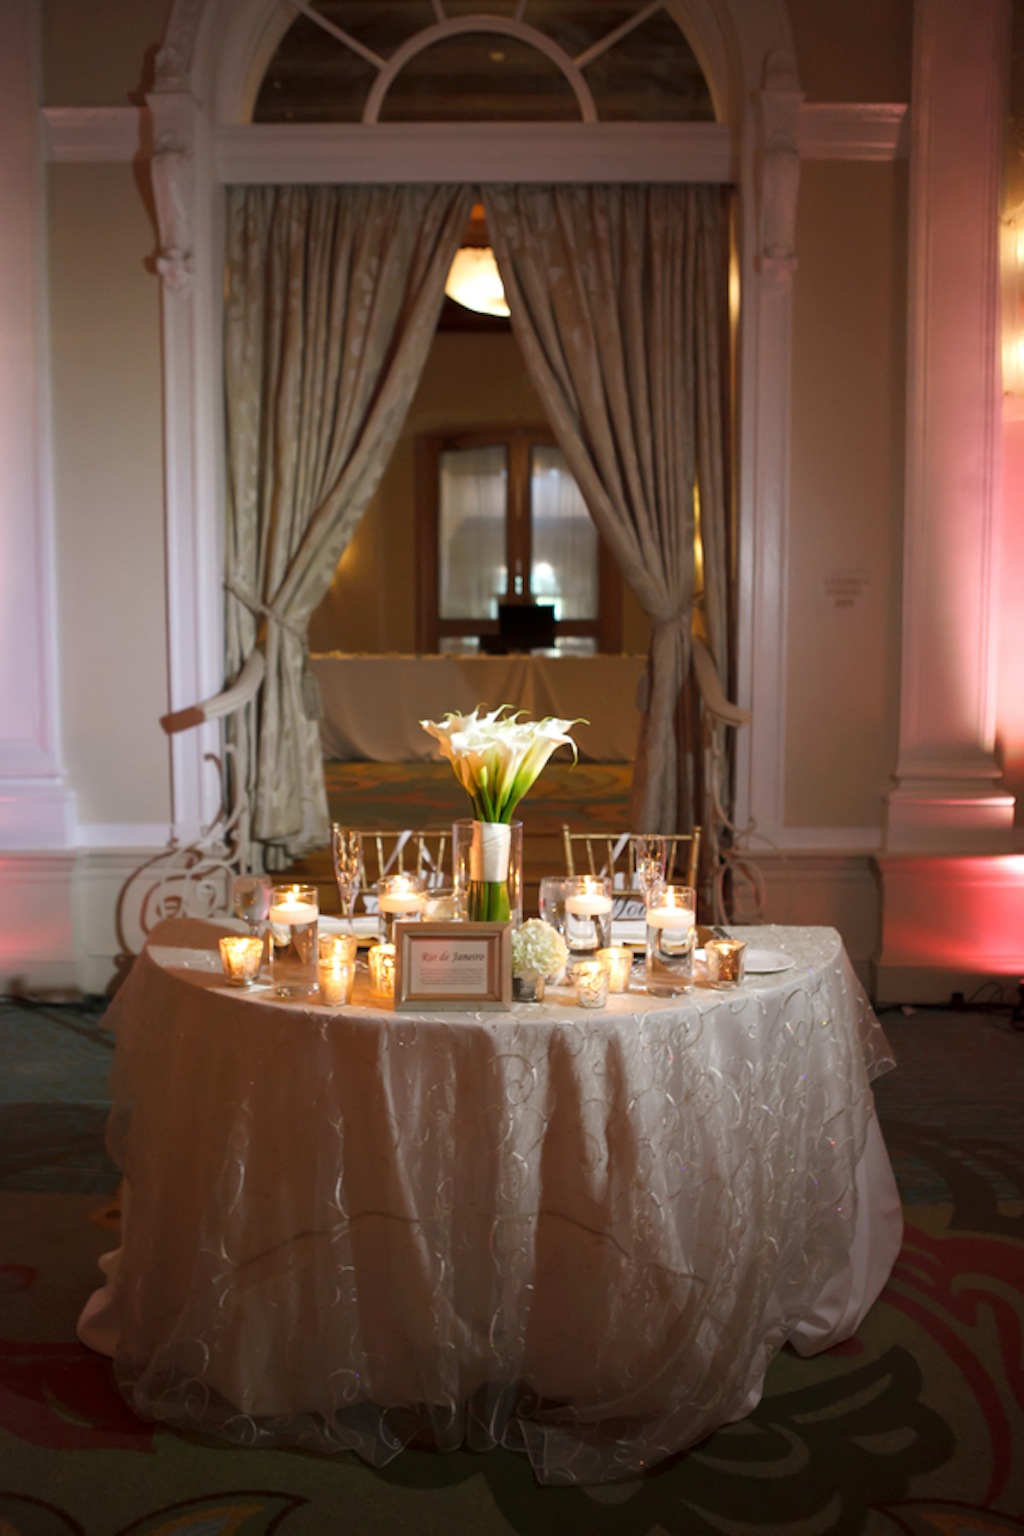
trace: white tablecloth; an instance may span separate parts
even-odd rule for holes
[[[557,657],[514,655],[504,657],[367,655],[329,654],[310,658],[322,697],[321,743],[324,757],[330,760],[400,762],[437,759],[436,743],[419,725],[420,718],[439,720],[448,712],[470,713],[480,702],[495,708],[505,703],[539,718],[547,715],[587,721],[572,731],[584,759],[603,762],[633,761],[640,721],[636,702],[637,689],[646,669],[645,656]]]
[[[114,1356],[120,1388],[138,1413],[252,1445],[291,1444],[328,1452],[349,1447],[379,1465],[424,1435],[439,1448],[509,1446],[525,1449],[543,1482],[601,1481],[632,1475],[753,1408],[769,1361],[786,1341],[810,1353],[850,1336],[885,1281],[901,1240],[899,1202],[874,1113],[870,1079],[890,1064],[887,1046],[832,929],[757,930],[757,943],[790,952],[795,966],[721,995],[702,989],[678,999],[618,996],[603,1013],[580,1010],[567,991],[496,1015],[396,1015],[361,992],[341,1011],[228,989],[218,974],[210,925],[182,919],[160,925],[107,1014],[117,1033],[109,1145],[125,1176],[128,1210],[121,1247],[79,1324],[83,1340]]]

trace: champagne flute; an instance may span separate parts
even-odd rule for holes
[[[645,903],[649,902],[654,893],[666,883],[667,863],[667,839],[661,835],[638,835],[633,839],[635,880],[637,887],[643,896]]]
[[[354,909],[362,878],[363,863],[362,837],[360,832],[343,828],[338,824],[332,824],[331,835],[332,859],[342,912],[347,917],[350,929],[354,931]]]

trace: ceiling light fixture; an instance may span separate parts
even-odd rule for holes
[[[457,252],[449,271],[445,286],[445,293],[458,304],[479,313],[493,316],[508,317],[510,312],[505,297],[503,287],[493,252],[489,247],[462,247]]]

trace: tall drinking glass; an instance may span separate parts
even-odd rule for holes
[[[273,985],[278,996],[285,998],[309,996],[318,989],[318,894],[315,886],[273,886],[269,918],[271,944]]]
[[[376,882],[379,931],[383,943],[395,943],[395,925],[397,921],[415,921],[421,918],[425,895],[425,876],[407,873],[400,873],[382,877]]]
[[[594,957],[599,949],[610,947],[613,899],[611,877],[596,875],[585,875],[568,879],[565,899],[565,927],[564,934],[569,950],[570,961]]]
[[[665,885],[655,890],[646,908],[646,991],[656,995],[673,995],[689,990],[693,984],[693,968],[696,933],[696,894],[693,888],[676,885]]]
[[[348,920],[350,929],[354,929],[354,911],[362,877],[363,861],[362,837],[360,832],[346,829],[338,824],[332,824],[331,833],[332,860],[342,913]]]

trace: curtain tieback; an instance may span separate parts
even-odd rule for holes
[[[254,614],[290,633],[306,650],[307,640],[305,632],[281,616],[274,605],[268,605],[249,590],[238,584],[231,582],[224,582],[225,589]]]

